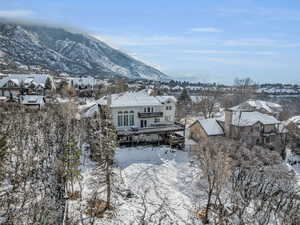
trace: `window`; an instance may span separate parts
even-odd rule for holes
[[[140,123],[141,121],[141,126],[142,128],[147,127],[147,120],[141,120]]]
[[[130,126],[134,126],[135,122],[134,124],[134,113],[135,112],[131,111],[130,110],[129,121]]]
[[[148,114],[149,112],[150,114],[150,110],[151,110],[149,106],[147,109]]]
[[[128,126],[128,113],[126,110],[124,113],[124,126]]]
[[[118,127],[124,126],[123,125],[123,113],[122,112],[118,112]]]
[[[159,118],[155,118],[154,122],[157,123],[161,122],[160,121],[160,119]]]
[[[147,112],[147,108],[144,108],[144,112],[146,113]]]

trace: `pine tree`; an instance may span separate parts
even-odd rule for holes
[[[66,178],[67,183],[69,183],[70,189],[70,190],[73,194],[74,191],[74,182],[79,179],[80,179],[81,175],[80,174],[80,167],[79,169],[80,163],[80,158],[81,152],[77,145],[75,138],[71,137],[70,137],[67,144],[66,145],[64,151],[64,153],[61,160],[63,161],[64,167],[64,175]]]
[[[98,181],[97,181],[100,185],[105,185],[106,189],[106,206],[104,210],[110,209],[111,204],[111,200],[112,178],[112,169],[113,161],[117,144],[117,135],[112,121],[111,114],[109,109],[102,109],[102,111],[94,118],[90,121],[89,125],[91,130],[92,130],[90,140],[91,150],[92,154],[92,158],[96,161],[97,165],[97,177]]]
[[[178,96],[178,101],[181,102],[186,102],[184,103],[189,102],[191,101],[191,99],[186,88],[184,88],[181,93],[179,97]]]
[[[48,77],[46,80],[45,85],[45,89],[50,90],[52,89],[52,82],[50,78]]]
[[[5,164],[5,159],[7,155],[7,145],[6,136],[2,136],[4,137],[0,137],[0,183],[4,178],[5,174],[4,169],[5,166],[4,162]]]

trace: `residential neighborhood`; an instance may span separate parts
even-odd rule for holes
[[[0,3],[0,225],[300,225],[300,38],[300,1],[236,0],[145,1],[27,0],[8,0]]]

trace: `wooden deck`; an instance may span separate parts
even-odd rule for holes
[[[120,145],[132,146],[139,145],[146,145],[150,144],[157,145],[169,145],[174,148],[183,149],[184,143],[185,138],[178,133],[184,133],[185,127],[181,124],[175,123],[173,124],[168,124],[162,125],[162,124],[150,127],[144,128],[133,129],[123,130],[117,130],[118,140]],[[158,140],[154,140],[148,141],[142,138],[149,135],[156,135]]]
[[[162,134],[171,133],[179,131],[184,131],[184,125],[176,123],[172,124],[170,124],[158,126],[154,126],[145,128],[129,129],[131,128],[124,130],[126,129],[121,129],[117,130],[118,137],[119,136],[128,136],[146,134]]]

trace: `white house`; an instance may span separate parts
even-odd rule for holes
[[[169,124],[174,122],[175,118],[175,111],[176,99],[172,96],[153,96],[149,95],[147,91],[143,90],[138,92],[127,92],[104,97],[97,102],[100,104],[105,104],[109,105],[112,113],[112,117],[116,128],[118,129],[139,128],[143,128],[152,127],[161,124]]]
[[[147,140],[147,141],[154,140],[162,140],[170,137],[170,135],[178,131],[183,131],[184,129],[182,125],[175,123],[175,117],[176,99],[172,96],[151,96],[146,89],[138,92],[128,92],[106,96],[98,100],[98,105],[107,105],[111,110],[113,122],[116,128],[121,141],[124,136],[128,142],[137,140],[141,141],[143,135],[145,142],[145,135]]]

